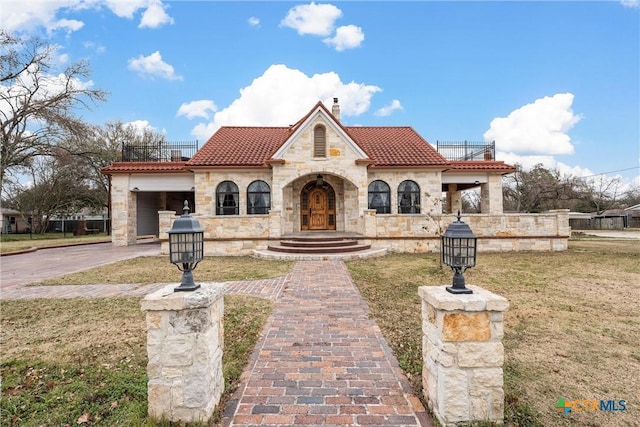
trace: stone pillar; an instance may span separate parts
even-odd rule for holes
[[[112,242],[114,246],[136,245],[137,229],[137,193],[133,192],[129,190],[129,175],[112,175],[111,206]]]
[[[462,212],[462,193],[457,190],[457,184],[448,184],[447,199],[447,212],[450,213],[455,214],[459,211]]]
[[[377,237],[377,211],[374,209],[364,209],[362,219],[362,230],[361,234],[362,234],[366,237]]]
[[[446,427],[477,421],[503,422],[504,412],[503,371],[504,351],[502,342],[503,332],[503,313],[510,305],[505,298],[478,287],[466,285],[473,290],[473,294],[452,294],[446,291],[445,286],[434,287],[420,286],[419,292],[422,302],[423,354],[423,393],[429,407],[442,425]]]
[[[222,369],[224,292],[223,285],[204,282],[198,290],[190,292],[173,292],[177,284],[172,284],[148,295],[141,301],[142,310],[146,312],[148,367],[148,413],[150,417],[175,422],[207,422],[219,402],[224,389]]]
[[[269,226],[268,237],[273,238],[280,238],[282,235],[282,226],[281,222],[282,220],[281,211],[277,210],[269,210]]]
[[[496,215],[502,215],[503,213],[502,175],[488,175],[488,182],[481,185],[481,213]]]

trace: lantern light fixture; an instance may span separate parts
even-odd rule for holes
[[[467,269],[475,266],[477,253],[477,238],[473,233],[469,226],[462,221],[460,211],[458,211],[456,221],[450,224],[445,232],[441,237],[441,256],[442,262],[453,270],[454,274],[451,286],[446,287],[447,291],[454,294],[471,294],[474,292],[465,286],[465,281],[463,273]]]
[[[171,229],[168,233],[169,237],[169,250],[170,262],[176,265],[179,270],[183,272],[181,283],[174,291],[194,291],[201,286],[194,283],[193,271],[203,258],[204,247],[203,244],[203,230],[197,220],[189,215],[188,200],[184,201],[183,213],[179,218],[175,220]]]

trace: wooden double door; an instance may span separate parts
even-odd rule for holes
[[[336,230],[335,217],[335,194],[332,188],[316,187],[311,188],[305,188],[302,193],[301,198],[301,230]]]

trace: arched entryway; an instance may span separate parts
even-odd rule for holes
[[[308,183],[303,188],[300,195],[300,205],[301,209],[300,216],[300,230],[336,230],[336,210],[335,191],[331,185],[323,181],[321,177]]]

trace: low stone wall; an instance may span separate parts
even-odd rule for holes
[[[507,214],[501,215],[479,214],[464,214],[461,220],[468,224],[478,239],[478,251],[562,251],[567,249],[570,230],[567,209],[537,214]],[[387,248],[390,252],[411,253],[439,252],[440,248],[440,235],[456,219],[456,215],[423,215],[419,214],[403,215],[396,214],[378,215],[373,210],[365,210],[357,222],[357,229],[345,231],[361,233],[363,242],[381,248]],[[268,215],[238,216],[202,216],[194,215],[199,221],[204,230],[205,254],[211,256],[250,255],[256,250],[266,249],[268,244],[279,240],[282,228],[280,212],[272,212]],[[168,231],[177,217],[173,211],[160,211],[160,239],[163,253],[168,253]]]

